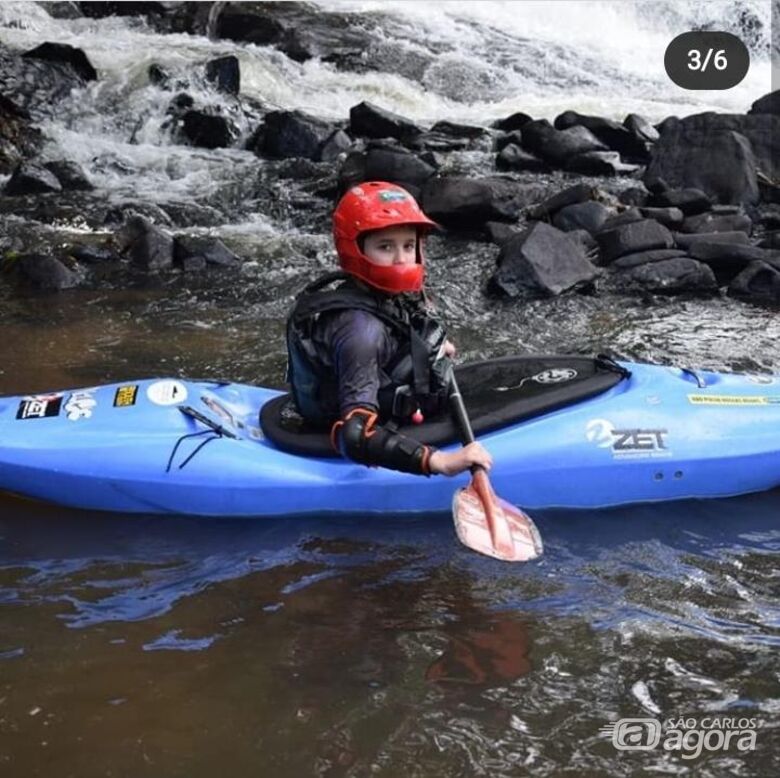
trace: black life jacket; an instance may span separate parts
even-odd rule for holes
[[[309,423],[328,424],[338,417],[338,388],[336,374],[326,367],[312,336],[315,324],[322,314],[349,309],[367,311],[392,329],[400,346],[391,363],[384,368],[390,383],[379,391],[380,418],[404,420],[420,407],[428,416],[440,412],[446,397],[446,387],[436,359],[447,336],[442,325],[424,311],[421,301],[405,295],[381,295],[359,286],[349,274],[337,271],[322,276],[304,288],[288,318],[286,333],[288,356],[287,377],[297,409]],[[344,282],[331,291],[325,288],[338,281]]]

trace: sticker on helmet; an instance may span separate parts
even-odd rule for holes
[[[408,200],[408,196],[402,192],[390,190],[383,190],[378,193],[378,199],[384,202],[396,202]]]

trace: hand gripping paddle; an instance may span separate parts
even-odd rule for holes
[[[542,539],[532,519],[517,507],[499,498],[493,490],[486,471],[480,465],[471,468],[472,479],[469,485],[456,491],[453,497],[453,518],[457,535],[463,544],[480,553],[506,561],[529,561],[543,554]],[[454,371],[450,366],[449,371],[450,403],[465,445],[476,441],[463,400],[454,375]]]

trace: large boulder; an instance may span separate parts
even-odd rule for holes
[[[541,172],[547,171],[549,167],[547,163],[533,154],[524,150],[519,146],[513,143],[510,143],[503,147],[496,157],[496,168],[503,171],[512,170],[512,171]]]
[[[316,161],[320,159],[322,148],[332,135],[334,130],[333,126],[322,120],[296,110],[294,111],[274,111],[267,114],[263,123],[254,134],[247,145],[255,154],[278,158],[300,157]]]
[[[608,209],[601,203],[594,201],[589,201],[565,206],[554,215],[552,222],[555,227],[563,231],[568,232],[579,229],[583,229],[593,235],[599,231],[605,222],[609,214]]]
[[[122,253],[129,256],[133,265],[150,273],[169,268],[173,263],[174,255],[174,241],[172,237],[143,216],[134,215],[129,217],[117,236],[117,241]]]
[[[183,114],[181,132],[190,144],[197,147],[211,149],[230,147],[239,135],[238,131],[234,124],[225,116],[207,111],[195,110],[190,110]]]
[[[748,245],[750,242],[748,235],[742,231],[737,231],[733,232],[699,233],[687,234],[678,232],[672,233],[677,246],[685,249],[689,249],[694,245],[701,242],[713,244],[735,244]]]
[[[69,268],[60,260],[52,256],[40,254],[30,254],[19,256],[13,264],[21,277],[32,286],[38,289],[50,291],[57,291],[72,288],[78,285],[80,279],[78,274]]]
[[[598,238],[603,262],[607,264],[624,255],[654,249],[668,249],[673,248],[675,244],[673,235],[666,227],[650,219],[643,219],[608,230],[599,233]]]
[[[530,199],[534,197],[535,191],[512,181],[500,178],[489,178],[475,179],[457,176],[442,177],[434,176],[426,180],[421,197],[421,205],[426,214],[440,223],[453,228],[479,228],[489,221],[516,222]]]
[[[42,164],[30,161],[19,164],[6,184],[2,193],[9,196],[20,196],[34,194],[41,194],[62,191],[62,185],[56,176]]]
[[[390,137],[395,138],[403,142],[412,140],[421,134],[422,129],[406,118],[375,105],[366,100],[350,108],[350,131],[355,136],[379,139]]]
[[[554,127],[559,130],[565,130],[572,127],[579,126],[585,127],[600,141],[610,149],[626,157],[645,161],[648,155],[646,142],[642,140],[627,127],[614,121],[603,117],[580,114],[575,111],[568,110],[556,117]]]
[[[654,146],[646,173],[646,181],[661,177],[672,187],[693,187],[701,189],[718,202],[752,204],[758,202],[759,194],[756,176],[758,170],[774,181],[780,177],[780,116],[769,114],[743,115],[705,113],[665,122],[660,139]]]
[[[679,228],[681,233],[702,233],[742,231],[749,235],[752,230],[752,221],[745,213],[727,214],[720,214],[708,212],[687,217]]]
[[[223,242],[217,238],[208,236],[198,236],[180,235],[174,239],[174,260],[185,268],[211,265],[224,268],[236,269],[241,266],[242,262],[238,256],[225,246]]]
[[[593,186],[580,183],[567,188],[547,198],[542,202],[528,210],[528,216],[533,219],[544,219],[549,218],[562,208],[578,203],[582,203],[592,199],[595,195],[596,191]]]
[[[97,73],[87,57],[82,50],[66,44],[46,42],[26,52],[22,56],[26,58],[42,60],[70,65],[74,72],[85,82],[97,79]]]
[[[618,270],[611,279],[614,287],[623,292],[667,294],[714,292],[717,288],[717,283],[713,272],[707,265],[688,257],[678,257],[659,261],[643,263],[628,269]]]
[[[593,151],[609,151],[608,147],[599,140],[586,128],[578,125],[562,130],[555,129],[547,120],[534,120],[524,125],[522,131],[524,148],[539,157],[562,167],[571,157]]]
[[[769,114],[780,115],[780,90],[776,90],[765,95],[754,102],[747,113],[753,115],[760,114]]]
[[[490,279],[489,286],[492,291],[502,296],[528,298],[559,295],[564,292],[592,281],[600,272],[587,259],[581,245],[569,239],[566,234],[543,222],[538,222],[517,236],[511,238],[502,245],[498,259],[499,267]]]
[[[765,249],[749,245],[721,243],[698,242],[692,245],[687,251],[690,256],[709,265],[714,271],[719,280],[727,280],[732,278],[754,262],[761,262],[780,267],[780,252]]]
[[[207,81],[212,84],[218,91],[237,96],[240,91],[240,68],[238,59],[233,55],[227,55],[222,57],[216,58],[206,63],[204,74]]]
[[[728,295],[750,302],[773,305],[780,305],[780,267],[775,267],[764,262],[754,262],[749,265],[733,280],[728,289]]]
[[[680,249],[655,249],[623,255],[611,264],[612,269],[630,269],[646,263],[662,261],[687,256],[686,252]]]

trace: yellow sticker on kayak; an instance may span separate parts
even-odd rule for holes
[[[689,394],[688,399],[692,404],[703,405],[730,406],[751,406],[780,405],[780,397],[725,395],[713,395]]]

